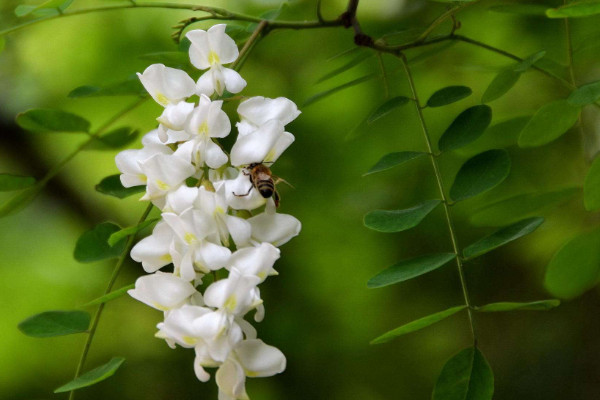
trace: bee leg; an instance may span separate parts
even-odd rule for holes
[[[292,188],[294,189],[296,188],[284,179],[278,176],[274,175],[272,176],[274,179],[274,184],[278,184],[278,183],[282,182],[286,184]]]
[[[249,195],[253,187],[254,186],[250,186],[249,191],[248,189],[247,193],[243,194],[237,194],[234,192],[231,193],[237,197],[244,197]]]
[[[280,201],[280,197],[277,191],[275,190],[272,197],[273,197],[276,208],[280,207],[279,206]]]

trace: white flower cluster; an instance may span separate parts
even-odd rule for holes
[[[269,276],[277,274],[273,267],[280,254],[279,246],[298,234],[302,225],[295,217],[276,212],[277,195],[266,163],[270,166],[295,139],[283,127],[300,115],[296,105],[286,98],[271,99],[260,97],[248,98],[239,105],[238,137],[228,156],[217,141],[230,133],[231,123],[222,108],[223,100],[210,100],[227,92],[240,92],[247,84],[237,72],[222,66],[236,60],[238,53],[237,45],[225,32],[225,25],[215,25],[207,31],[196,30],[186,33],[192,44],[189,51],[192,64],[200,69],[208,69],[196,83],[183,71],[158,64],[150,65],[139,77],[146,90],[164,109],[157,129],[144,136],[142,149],[125,150],[115,157],[124,187],[147,185],[143,200],[148,200],[162,210],[162,217],[151,234],[132,248],[131,257],[142,264],[148,275],[139,278],[129,294],[141,302],[164,312],[164,321],[158,324],[157,337],[164,339],[171,348],[177,345],[195,350],[194,369],[199,380],[206,381],[211,377],[203,367],[218,367],[216,374],[220,400],[246,399],[245,378],[270,376],[284,371],[286,360],[281,351],[257,339],[255,328],[242,317],[255,309],[254,319],[258,322],[265,316],[258,286]],[[203,294],[197,289],[204,280],[212,279]],[[199,97],[197,104],[186,100],[195,94]],[[173,264],[173,272],[158,271]],[[253,172],[258,166],[263,174],[257,177]],[[262,181],[267,191],[257,189]]]

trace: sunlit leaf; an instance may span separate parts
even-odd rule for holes
[[[463,254],[465,258],[472,258],[477,257],[524,236],[532,232],[544,222],[544,219],[540,217],[535,217],[520,221],[516,223],[501,229],[488,236],[481,239],[465,248]]]
[[[86,147],[87,150],[110,150],[119,149],[126,146],[137,139],[139,132],[128,127],[124,127],[122,128],[118,128],[106,134],[99,137],[95,140],[89,143]]]
[[[494,392],[494,380],[493,373],[488,363],[480,350],[475,347],[471,347],[463,350],[446,362],[436,382],[431,400],[491,400]]]
[[[595,211],[600,209],[600,156],[597,156],[593,162],[589,170],[585,179],[584,186],[584,202],[586,210],[591,211]]]
[[[24,189],[28,187],[32,186],[36,183],[36,179],[32,177],[26,176],[20,176],[8,174],[0,174],[0,191],[12,191]]]
[[[517,82],[521,74],[520,72],[517,72],[512,69],[504,69],[498,73],[487,88],[483,95],[481,100],[483,103],[487,103],[499,98],[510,90]]]
[[[489,205],[477,211],[471,215],[470,221],[473,225],[480,226],[502,226],[550,209],[554,208],[561,203],[572,197],[581,190],[578,188],[569,188],[565,189],[543,193],[535,193],[523,194],[504,199]]]
[[[533,116],[521,132],[518,141],[519,147],[534,147],[546,144],[556,139],[565,133],[577,122],[580,111],[580,107],[573,106],[565,100],[558,100],[541,107]]]
[[[600,81],[596,81],[591,83],[584,85],[578,88],[572,92],[568,99],[569,104],[576,106],[583,106],[594,103],[600,99]]]
[[[88,85],[79,87],[71,91],[67,96],[71,98],[90,97],[113,96],[127,96],[131,95],[138,96],[146,96],[147,93],[139,80],[137,76],[133,76],[125,81],[105,86],[92,86]]]
[[[463,86],[450,86],[441,89],[433,93],[426,103],[430,107],[438,107],[450,104],[458,101],[471,95],[472,91],[469,87]]]
[[[31,109],[21,113],[16,116],[16,122],[23,129],[34,132],[88,132],[90,127],[89,121],[77,115],[64,111],[53,109]]]
[[[74,0],[48,0],[38,5],[18,5],[15,10],[15,15],[18,17],[23,17],[31,14],[38,17],[42,16],[55,15],[65,10]]]
[[[372,53],[366,54],[362,52],[341,66],[333,70],[319,78],[316,83],[320,83],[325,81],[342,73],[358,65],[372,56]]]
[[[85,308],[87,307],[104,303],[111,301],[120,297],[127,293],[127,291],[134,288],[136,284],[130,284],[130,285],[114,290],[107,294],[93,300],[79,307],[81,308]]]
[[[459,201],[467,199],[492,189],[506,179],[510,171],[511,163],[507,150],[494,149],[479,154],[473,157],[463,164],[457,174],[454,182],[450,190],[450,197],[455,201]]]
[[[581,1],[579,2],[573,2],[557,8],[547,10],[546,15],[550,18],[561,18],[586,17],[595,15],[600,14],[600,1]]]
[[[569,241],[555,253],[548,266],[547,266],[544,283],[547,290],[556,297],[568,299],[576,297],[580,295],[597,284],[600,272],[600,231],[596,231],[577,236]]]
[[[73,380],[55,390],[54,393],[58,393],[67,392],[89,386],[96,384],[112,376],[126,359],[119,357],[113,358],[107,363],[85,373]]]
[[[116,244],[121,240],[131,235],[135,234],[145,228],[158,221],[160,218],[150,219],[145,221],[138,225],[122,229],[110,235],[110,236],[107,242],[110,246],[114,246]]]
[[[560,300],[554,299],[544,300],[523,303],[515,302],[501,302],[488,304],[480,307],[475,307],[476,311],[483,312],[500,312],[517,310],[530,311],[542,311],[551,309],[556,307],[560,305]]]
[[[0,218],[5,217],[9,215],[16,214],[30,204],[37,196],[43,188],[45,186],[42,184],[36,184],[25,189],[21,191],[3,203],[0,207]]]
[[[456,257],[455,253],[440,253],[421,256],[401,261],[382,271],[369,280],[367,284],[367,288],[378,288],[405,281],[424,274],[439,268]]]
[[[325,98],[338,92],[339,91],[352,87],[359,84],[370,80],[378,76],[377,72],[358,78],[346,83],[328,90],[318,93],[310,97],[305,101],[303,105],[307,106]]]
[[[466,308],[467,306],[463,305],[450,308],[446,310],[432,314],[406,324],[384,334],[371,341],[370,344],[378,344],[387,342],[397,337],[422,329],[447,318]]]
[[[505,13],[518,14],[528,16],[546,16],[545,13],[548,7],[542,4],[527,3],[523,3],[517,2],[518,3],[513,3],[497,5],[490,7],[489,10],[492,11]]]
[[[444,132],[439,141],[438,146],[441,151],[446,151],[462,147],[472,142],[481,136],[491,122],[492,115],[492,111],[490,107],[486,105],[479,105],[468,108],[456,117],[456,118]]]
[[[363,175],[364,176],[378,172],[387,170],[411,160],[427,154],[423,152],[419,152],[405,151],[403,152],[396,152],[387,154],[380,159],[368,172]]]
[[[416,226],[436,207],[440,204],[440,200],[429,200],[407,209],[397,210],[377,210],[367,213],[364,218],[364,223],[366,227],[381,232],[398,232],[410,229]]]
[[[97,261],[117,257],[121,255],[125,248],[125,240],[122,240],[113,246],[108,245],[108,238],[115,232],[120,231],[120,227],[112,223],[104,222],[87,231],[81,235],[76,244],[74,252],[74,258],[78,261],[84,263]]]
[[[396,108],[408,103],[410,99],[404,96],[398,96],[390,99],[386,101],[375,109],[367,118],[367,123],[371,124],[372,123],[383,117],[391,112]]]
[[[18,327],[20,331],[26,335],[38,338],[59,336],[84,332],[88,329],[90,322],[90,316],[87,312],[81,311],[49,311],[34,315],[19,323]]]
[[[120,174],[115,174],[117,175],[112,175],[105,178],[98,184],[95,187],[96,190],[101,193],[119,198],[125,198],[129,196],[143,192],[147,189],[145,185],[143,185],[126,188],[123,186],[120,180]]]

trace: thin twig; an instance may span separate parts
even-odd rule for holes
[[[475,346],[477,343],[477,338],[473,310],[469,296],[457,239],[449,205],[448,200],[446,196],[442,178],[437,161],[425,121],[413,78],[405,54],[399,56],[404,67],[413,97],[416,101],[415,104],[427,149],[435,176],[438,188],[445,212],[446,220],[447,225],[452,245],[461,285],[463,295],[468,314],[471,333]]]
[[[93,319],[80,359],[75,372],[74,379],[78,378],[82,371],[94,337],[95,335],[100,318],[104,309],[105,303],[101,303],[98,307]],[[106,289],[103,294],[104,296],[110,293],[125,261],[129,255],[129,253],[134,244],[136,234],[131,234],[128,239],[124,250],[118,259],[113,270],[112,274]],[[150,203],[142,215],[137,224],[138,225],[144,222],[153,208],[152,202]],[[75,396],[75,389],[69,392],[69,400],[73,400]]]

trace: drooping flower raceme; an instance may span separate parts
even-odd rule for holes
[[[194,370],[199,380],[208,381],[211,375],[205,369],[215,368],[220,400],[248,399],[245,383],[247,377],[267,377],[285,370],[286,360],[282,352],[257,338],[257,331],[245,318],[250,312],[258,323],[266,314],[259,287],[269,276],[277,275],[274,265],[281,255],[278,247],[300,233],[301,224],[294,216],[277,213],[273,198],[264,198],[252,184],[249,166],[263,163],[270,168],[295,138],[284,128],[301,113],[293,102],[285,98],[250,97],[241,102],[237,110],[240,119],[237,123],[238,136],[229,156],[217,140],[230,135],[232,124],[222,108],[224,100],[208,97],[239,92],[247,85],[239,73],[223,66],[235,61],[239,55],[237,45],[225,32],[225,25],[215,25],[207,31],[196,30],[186,33],[191,42],[189,53],[191,62],[198,69],[207,70],[195,83],[186,72],[158,64],[150,65],[139,77],[151,97],[165,109],[157,119],[158,127],[142,138],[143,149],[124,150],[115,157],[122,185],[126,187],[145,185],[146,192],[141,200],[150,201],[161,210],[161,218],[150,235],[138,242],[131,250],[131,258],[141,263],[147,275],[140,277],[129,294],[136,299],[164,313],[164,319],[157,326],[156,336],[172,347],[179,346],[195,350]],[[189,101],[194,94],[198,96],[197,102]]]

